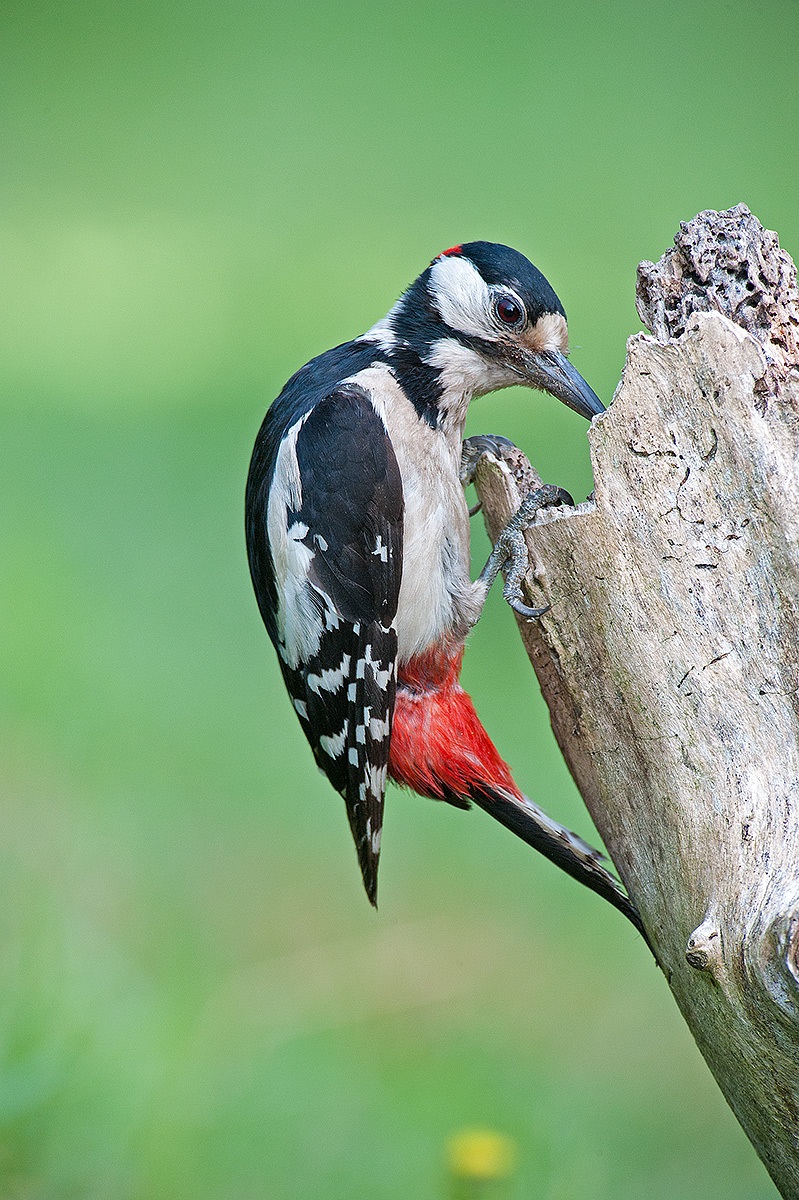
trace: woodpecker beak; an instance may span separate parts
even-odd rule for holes
[[[525,353],[523,363],[525,374],[534,387],[547,392],[587,419],[602,413],[606,410],[598,397],[579,373],[571,364],[564,354],[557,350],[542,351]]]

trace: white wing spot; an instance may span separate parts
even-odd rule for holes
[[[346,720],[344,726],[339,734],[330,736],[326,735],[320,736],[319,741],[320,746],[331,758],[335,758],[339,757],[343,750],[346,740],[348,729],[348,723]]]
[[[382,660],[372,658],[372,645],[366,644],[364,652],[364,664],[370,666],[373,676],[378,686],[382,689],[386,688],[391,678],[391,664],[387,670],[382,670]],[[359,670],[361,665],[359,661]]]
[[[307,720],[308,715],[306,702],[300,699],[294,698],[293,704],[296,711],[303,719]]]
[[[317,674],[308,674],[307,687],[318,695],[322,690],[333,693],[340,689],[349,673],[351,659],[349,654],[345,654],[339,667],[326,669]]]
[[[378,799],[383,796],[386,784],[387,766],[376,766],[373,764],[368,764],[368,771],[367,784],[371,795]]]
[[[387,716],[383,721],[376,718],[370,718],[369,725],[370,737],[375,741],[381,741],[389,734],[389,720]]]

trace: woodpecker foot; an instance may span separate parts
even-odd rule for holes
[[[463,440],[460,471],[460,480],[464,489],[474,483],[475,475],[479,461],[488,452],[498,458],[502,458],[504,453],[509,449],[513,450],[517,449],[514,443],[501,435],[476,435]],[[469,508],[469,518],[476,515],[482,510],[482,501],[478,502]]]
[[[465,439],[462,446],[460,473],[460,480],[464,488],[473,483],[479,460],[487,453],[491,453],[499,458],[503,458],[503,452],[509,449],[516,449],[514,443],[501,435],[477,435]],[[474,512],[479,511],[479,505],[475,507]]]
[[[547,508],[563,506],[574,507],[574,501],[570,493],[565,489],[556,485],[545,484],[527,495],[517,512],[508,523],[508,528],[518,522],[521,528],[527,528],[533,524],[538,513]]]
[[[527,496],[516,513],[509,521],[498,537],[491,555],[480,577],[488,590],[499,571],[503,571],[505,579],[503,590],[504,597],[513,610],[528,621],[536,620],[549,610],[549,604],[539,608],[529,607],[522,598],[522,585],[529,566],[529,562],[524,532],[534,521],[538,513],[544,509],[564,505],[573,506],[574,501],[565,489],[552,485],[544,485]]]

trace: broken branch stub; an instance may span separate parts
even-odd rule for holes
[[[631,337],[623,377],[609,412],[595,421],[590,434],[596,497],[574,509],[545,513],[528,533],[530,603],[552,607],[538,623],[519,626],[550,711],[555,736],[609,852],[643,918],[656,953],[691,1031],[727,1098],[783,1195],[799,1197],[799,362],[799,299],[793,262],[743,205],[722,213],[705,212],[680,228],[675,247],[657,264],[640,265],[638,311],[656,334]],[[475,480],[492,538],[539,480],[519,450],[483,459]]]

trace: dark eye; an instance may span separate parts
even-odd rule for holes
[[[495,311],[498,318],[505,325],[516,327],[520,326],[525,320],[525,312],[521,303],[511,296],[501,296],[495,302]]]

